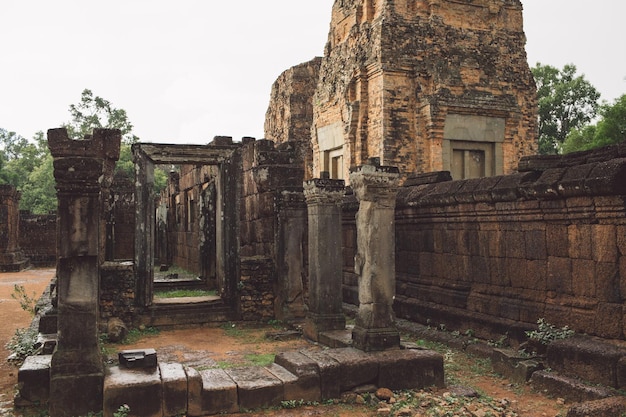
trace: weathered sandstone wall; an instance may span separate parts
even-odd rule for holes
[[[397,293],[395,307],[398,316],[435,326],[444,325],[447,329],[465,331],[469,329],[487,339],[506,334],[513,340],[524,340],[524,330],[532,329],[539,317],[560,327],[567,325],[576,331],[605,338],[622,339],[626,333],[625,309],[626,243],[626,144],[568,156],[525,158],[520,165],[520,172],[511,175],[469,180],[435,182],[438,176],[433,174],[409,179],[399,193],[396,212],[396,253]],[[350,271],[354,240],[353,224],[349,220],[355,206],[347,201],[344,231],[344,292],[346,301],[354,302],[354,275]]]

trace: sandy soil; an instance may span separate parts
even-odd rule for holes
[[[4,414],[12,405],[15,386],[17,382],[17,368],[5,360],[10,353],[6,350],[5,345],[15,333],[16,329],[28,327],[33,317],[26,311],[21,308],[19,302],[12,297],[15,285],[19,285],[24,287],[28,296],[32,298],[39,298],[55,273],[55,269],[32,269],[17,273],[0,273],[0,390],[0,415]]]
[[[248,364],[253,358],[286,350],[304,348],[320,348],[303,339],[290,337],[266,337],[267,333],[281,336],[281,329],[271,326],[258,326],[234,323],[217,327],[200,327],[163,331],[153,334],[145,334],[131,344],[105,346],[112,361],[119,350],[139,348],[156,348],[159,361],[176,361],[197,367],[212,366],[235,366],[239,364]],[[476,372],[473,360],[461,352],[447,351],[446,356],[446,373],[454,373],[454,382],[473,387],[487,397],[508,402],[510,410],[515,411],[518,416],[533,417],[555,417],[565,409],[559,401],[534,392],[526,386],[517,386],[488,372]],[[54,269],[35,269],[19,273],[0,273],[0,354],[4,359],[9,355],[4,346],[18,327],[27,327],[31,319],[29,313],[21,309],[18,302],[11,297],[15,285],[23,285],[29,295],[42,293],[54,273]],[[294,409],[264,410],[251,414],[276,417],[291,416],[318,416],[327,415],[344,417],[362,417],[379,415],[376,410],[362,405],[328,404],[317,406],[307,406]],[[12,415],[12,403],[18,370],[3,359],[0,363],[0,416]],[[442,395],[443,391],[435,394]]]

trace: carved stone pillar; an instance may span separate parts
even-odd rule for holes
[[[19,207],[20,193],[13,187],[9,185],[0,185],[0,272],[17,272],[29,267],[30,263],[19,246],[19,238],[20,218]]]
[[[304,183],[304,192],[308,209],[309,275],[309,288],[308,311],[303,330],[306,337],[315,341],[319,340],[319,333],[331,330],[343,330],[345,326],[345,319],[342,309],[342,261],[341,204],[345,191],[344,180],[318,179],[312,179]]]
[[[276,292],[275,313],[278,319],[288,322],[301,321],[306,315],[306,308],[304,300],[304,273],[303,268],[305,261],[304,246],[303,241],[306,236],[307,210],[302,191],[283,191],[278,198],[278,218],[277,263],[279,285]]]
[[[356,348],[366,351],[377,351],[399,347],[400,337],[394,323],[393,301],[395,296],[395,207],[399,178],[398,168],[394,167],[384,167],[369,165],[363,165],[352,172],[350,176],[351,185],[359,202],[359,210],[356,217],[357,233],[357,253],[355,257],[355,271],[359,278],[359,307],[353,332],[353,344]]]
[[[121,136],[119,130],[96,129],[91,139],[73,140],[68,138],[65,128],[48,130],[48,144],[53,158],[58,201],[58,251],[57,272],[58,312],[58,343],[52,358],[51,371],[49,412],[52,417],[85,415],[102,410],[104,372],[98,341],[98,308],[100,264],[103,259],[105,226],[102,214],[105,196],[108,192],[115,163],[119,156]]]

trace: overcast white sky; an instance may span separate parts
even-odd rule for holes
[[[323,54],[328,32],[333,0],[176,0],[111,0],[105,1],[71,0],[0,0],[0,126],[30,139],[37,131],[59,126],[70,119],[68,106],[79,101],[82,90],[87,88],[126,111],[135,128],[134,132],[144,142],[207,143],[216,135],[232,136],[237,140],[244,136],[263,137],[263,125],[272,84],[285,69]],[[604,100],[612,101],[626,92],[626,2],[619,0],[523,0],[528,60],[532,67],[538,62],[562,68],[565,63],[573,63],[601,93]]]

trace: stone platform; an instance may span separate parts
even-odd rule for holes
[[[104,384],[104,416],[111,416],[121,405],[126,404],[130,407],[131,413],[144,416],[173,416],[178,415],[199,416],[233,412],[277,405],[289,400],[320,401],[339,397],[342,393],[364,385],[373,385],[394,390],[409,389],[419,389],[430,386],[444,387],[443,356],[432,351],[415,349],[401,349],[372,353],[368,353],[352,348],[339,348],[323,350],[302,350],[278,354],[274,363],[266,367],[252,367],[198,370],[173,363],[161,363],[155,368],[146,370],[109,367]]]

